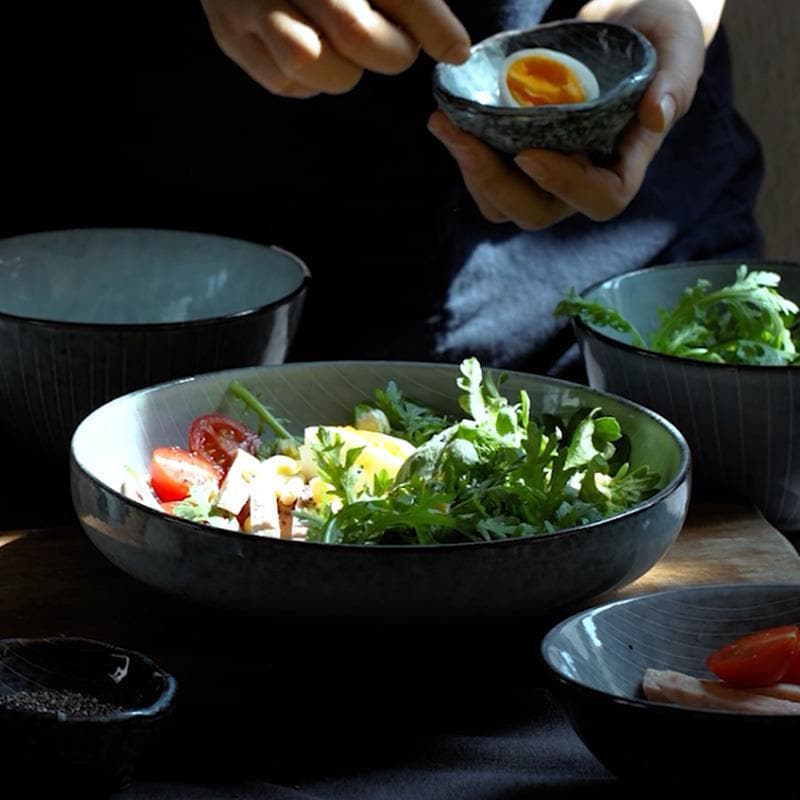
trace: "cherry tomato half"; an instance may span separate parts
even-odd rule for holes
[[[800,627],[792,625],[787,625],[760,630],[742,637],[720,648],[710,655],[707,660],[707,667],[724,681],[733,687],[745,689],[772,685],[785,679],[793,658],[800,649]]]
[[[196,417],[191,424],[189,432],[189,449],[213,462],[226,472],[233,460],[237,449],[242,449],[254,455],[260,445],[260,441],[256,433],[241,423],[220,413],[212,413]]]
[[[166,502],[181,500],[187,497],[192,486],[211,481],[218,483],[220,476],[220,470],[215,464],[203,456],[177,447],[161,447],[155,449],[151,457],[150,470],[150,480],[152,488],[159,500]]]
[[[790,660],[789,667],[786,673],[781,680],[783,682],[795,684],[800,684],[800,632],[799,635],[797,647]]]

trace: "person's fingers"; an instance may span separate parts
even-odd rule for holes
[[[568,155],[548,150],[526,150],[517,155],[514,163],[542,188],[569,206],[595,221],[605,221],[618,215],[627,207],[641,187],[648,167],[663,140],[663,136],[651,131],[635,121],[622,133],[618,142],[618,159],[612,168],[597,167],[584,155]]]
[[[317,25],[324,36],[337,52],[359,66],[382,74],[396,74],[405,70],[415,61],[419,50],[419,45],[406,31],[392,23],[379,13],[365,0],[294,0],[294,4]]]
[[[593,0],[582,8],[579,16],[586,20],[620,22],[636,28],[648,38],[656,50],[659,69],[640,103],[637,114],[639,120],[646,128],[657,133],[666,133],[675,121],[687,112],[693,100],[699,78],[703,71],[705,56],[705,40],[701,22],[694,7],[688,2],[651,0],[635,3],[619,3],[612,0]]]
[[[658,52],[658,71],[641,101],[638,110],[638,118],[645,127],[657,133],[666,133],[674,122],[689,110],[695,94],[698,81],[703,71],[705,51],[701,26],[698,19],[688,16],[685,23],[666,30],[661,29],[658,33],[651,33]]]
[[[216,6],[212,3],[204,3],[210,28],[220,49],[255,81],[268,91],[279,96],[295,98],[306,98],[316,95],[318,91],[293,80],[281,71],[262,39],[254,32],[235,28],[227,19],[217,12]]]
[[[220,48],[259,83],[275,93],[291,96],[309,96],[321,92],[333,94],[346,92],[357,84],[365,69],[386,74],[403,72],[415,61],[421,47],[436,59],[459,63],[469,56],[470,41],[467,32],[443,0],[263,0],[201,0],[208,22]],[[252,40],[252,33],[261,38],[265,47],[259,49]]]
[[[523,173],[506,162],[503,158],[482,142],[456,128],[440,110],[430,116],[428,128],[445,146],[458,164],[464,182],[484,216],[493,221],[511,221],[524,230],[541,230],[575,213],[565,203],[537,186]]]
[[[289,80],[322,92],[333,94],[343,93],[353,88],[364,74],[362,68],[340,54],[320,34],[313,24],[292,5],[281,0],[273,0],[268,4],[269,10],[258,18],[258,32],[277,66]]]
[[[510,221],[508,216],[499,210],[496,206],[483,192],[479,187],[474,185],[469,174],[465,175],[464,170],[461,170],[462,178],[467,189],[482,215],[490,222],[502,223]],[[428,124],[429,131],[447,146],[446,139],[452,135],[448,129],[452,124],[441,111],[437,110],[430,116]]]
[[[463,25],[450,9],[444,0],[373,0],[372,5],[391,21],[396,23],[407,31],[433,59],[458,64],[466,60],[470,53],[470,38]]]

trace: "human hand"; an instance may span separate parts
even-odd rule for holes
[[[704,33],[697,13],[689,0],[593,0],[583,7],[579,16],[583,19],[627,24],[638,29],[652,42],[658,54],[658,69],[638,108],[637,115],[622,133],[618,142],[618,158],[611,167],[598,167],[582,154],[567,155],[543,149],[524,150],[514,158],[514,167],[484,143],[456,128],[440,110],[430,116],[429,128],[445,145],[457,162],[466,186],[484,216],[492,222],[512,222],[522,229],[535,230],[546,228],[575,213],[581,213],[595,221],[609,220],[623,211],[639,191],[648,167],[672,125],[689,109],[703,68],[705,53]]]
[[[220,48],[253,79],[273,94],[297,98],[306,98],[322,93],[339,94],[349,91],[357,84],[365,70],[386,74],[398,74],[412,65],[421,49],[437,60],[459,63],[468,58],[470,41],[467,32],[443,0],[275,0],[201,0],[211,30]]]

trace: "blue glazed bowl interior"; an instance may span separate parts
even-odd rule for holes
[[[129,468],[146,475],[153,448],[161,444],[178,444],[184,442],[192,418],[216,409],[247,420],[256,428],[259,420],[245,416],[241,405],[231,402],[225,393],[232,379],[237,378],[253,390],[290,431],[299,435],[308,425],[349,423],[355,403],[369,400],[375,390],[393,379],[418,402],[459,417],[464,415],[457,402],[458,392],[454,381],[458,370],[453,366],[395,362],[323,362],[283,365],[212,373],[131,393],[95,411],[80,427],[72,442],[74,457],[97,479],[115,489],[123,483]],[[672,486],[688,469],[688,452],[684,441],[673,427],[645,410],[577,384],[516,373],[503,387],[503,393],[513,398],[522,386],[531,394],[533,414],[566,414],[584,405],[595,404],[618,416],[630,441],[632,469],[645,464],[662,476],[662,487]]]
[[[227,237],[180,231],[141,229],[77,229],[36,233],[0,240],[0,314],[26,319],[75,323],[119,325],[169,324],[231,316],[278,303],[300,291],[308,277],[308,270],[298,258],[279,249]]]
[[[542,641],[542,653],[546,663],[556,676],[616,698],[635,700],[645,705],[654,705],[641,694],[641,682],[646,668],[677,670],[701,678],[715,678],[704,663],[710,653],[733,639],[761,628],[797,623],[800,618],[800,586],[750,584],[699,587],[661,592],[602,605],[579,613],[556,625]]]

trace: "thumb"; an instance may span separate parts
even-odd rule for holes
[[[672,20],[673,24],[655,25],[652,30],[643,32],[655,46],[658,59],[658,69],[639,106],[637,114],[639,120],[644,127],[656,133],[665,134],[675,122],[688,111],[694,98],[699,79],[703,71],[705,56],[705,45],[699,19],[693,14],[685,14]]]

